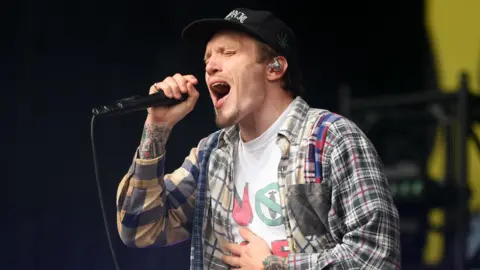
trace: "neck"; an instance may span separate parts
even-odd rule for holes
[[[241,133],[241,139],[246,142],[250,141],[258,137],[266,131],[279,117],[285,110],[293,100],[292,96],[285,91],[281,89],[277,89],[275,95],[269,94],[274,91],[267,91],[267,94],[264,99],[263,103],[259,106],[257,110],[244,117],[240,123],[239,122],[239,126]]]

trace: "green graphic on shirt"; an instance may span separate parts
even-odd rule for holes
[[[278,226],[283,224],[284,220],[282,214],[282,209],[276,194],[279,194],[279,188],[278,183],[272,183],[261,189],[257,192],[255,196],[255,209],[260,220],[268,226]],[[262,204],[268,208],[268,217],[262,210]]]

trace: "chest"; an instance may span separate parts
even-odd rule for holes
[[[285,141],[279,140],[274,151],[269,152],[257,160],[248,159],[248,163],[238,162],[236,150],[228,147],[217,149],[212,153],[208,168],[208,178],[206,199],[208,203],[205,215],[205,223],[207,235],[203,235],[210,241],[217,242],[221,245],[238,241],[238,236],[235,232],[235,228],[239,225],[244,226],[256,221],[247,212],[258,213],[256,222],[268,224],[285,232],[287,236],[291,230],[286,218],[289,213],[287,201],[289,187],[302,183],[306,144],[299,143],[290,144]],[[289,244],[293,249],[293,241]],[[247,198],[247,204],[243,204]]]
[[[205,206],[203,210],[203,225],[201,234],[205,265],[223,265],[221,257],[228,252],[222,248],[224,244],[237,242],[235,238],[233,218],[235,214],[235,205],[245,198],[253,199],[260,193],[263,197],[261,201],[274,201],[262,212],[264,216],[269,215],[275,221],[281,215],[282,219],[276,224],[278,228],[282,227],[287,237],[281,246],[290,252],[315,252],[323,249],[332,244],[333,239],[329,235],[327,222],[331,190],[324,183],[318,184],[318,164],[314,164],[319,155],[315,138],[306,135],[318,121],[307,121],[298,133],[299,137],[294,140],[287,141],[281,139],[277,141],[280,157],[263,164],[263,158],[252,158],[254,165],[245,167],[240,173],[247,175],[244,179],[270,178],[275,180],[265,180],[265,187],[252,187],[254,194],[244,194],[246,184],[235,183],[235,176],[238,172],[235,168],[235,150],[231,147],[218,145],[211,153],[209,159],[202,168],[206,175],[205,188]],[[260,174],[251,169],[255,167],[271,167]],[[276,181],[277,187],[268,186]],[[249,223],[246,217],[242,222]],[[249,206],[255,208],[255,202]],[[236,189],[236,184],[241,187]]]

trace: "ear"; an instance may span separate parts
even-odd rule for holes
[[[285,57],[281,56],[277,56],[271,62],[266,65],[267,71],[267,79],[270,81],[275,81],[279,79],[283,76],[287,69],[288,65],[288,63]]]

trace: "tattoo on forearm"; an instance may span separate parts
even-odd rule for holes
[[[153,159],[158,157],[162,155],[165,151],[165,147],[168,137],[170,133],[171,129],[165,125],[153,124],[145,124],[143,132],[139,150],[139,154],[141,159]]]

